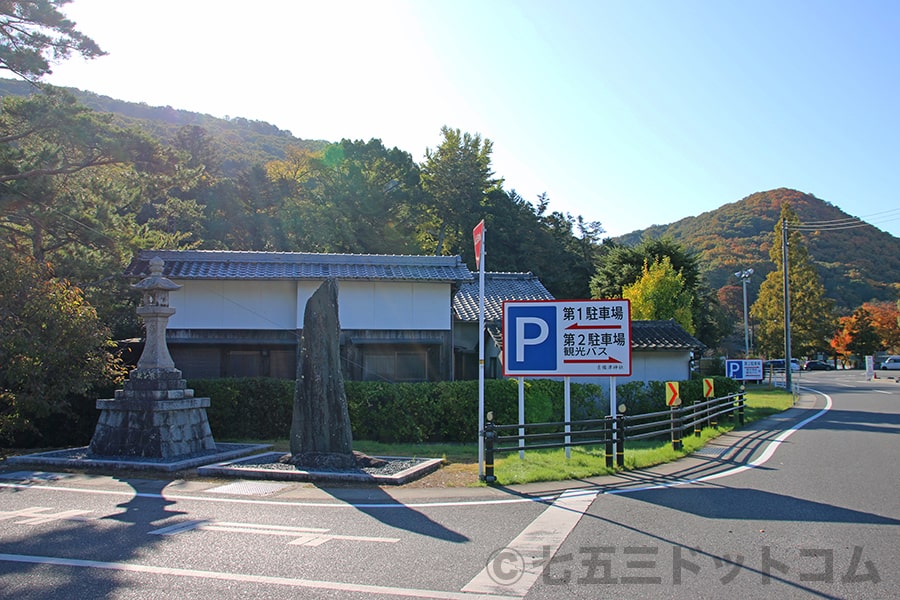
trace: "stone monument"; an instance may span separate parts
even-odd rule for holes
[[[98,400],[95,407],[102,411],[89,448],[90,455],[169,459],[217,449],[207,419],[206,409],[210,404],[210,398],[195,398],[193,390],[187,388],[181,372],[175,366],[168,349],[165,336],[168,320],[175,311],[169,304],[169,292],[183,287],[162,276],[164,262],[158,256],[150,260],[150,275],[133,287],[142,291],[142,304],[136,310],[145,323],[146,333],[145,347],[136,368],[130,372],[122,390],[116,390],[114,399]]]
[[[300,466],[319,468],[351,468],[357,466],[357,459],[352,450],[352,435],[340,359],[340,326],[338,316],[338,287],[335,279],[331,278],[323,282],[306,304],[296,382],[290,438],[291,463]]]

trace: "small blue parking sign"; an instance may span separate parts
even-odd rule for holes
[[[631,337],[630,304],[627,300],[569,300],[565,301],[508,301],[503,303],[503,368],[505,376],[627,376],[631,374]]]
[[[744,380],[743,369],[743,360],[726,360],[726,377],[737,380]]]
[[[734,360],[730,359],[725,361],[725,376],[735,380],[756,381],[763,379],[762,359],[756,359]]]

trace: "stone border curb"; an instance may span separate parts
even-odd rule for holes
[[[302,482],[333,483],[362,483],[384,485],[403,485],[437,470],[444,459],[421,459],[420,463],[392,475],[380,475],[361,472],[313,471],[236,467],[239,463],[252,460],[258,462],[272,456],[272,462],[283,456],[284,452],[269,452],[234,460],[198,467],[198,475],[236,478]],[[388,460],[408,460],[408,457],[394,457],[378,456],[377,458]]]
[[[240,457],[253,452],[268,449],[272,445],[244,444],[217,444],[217,451],[178,460],[168,461],[164,459],[145,459],[129,457],[86,457],[89,447],[84,447],[7,457],[6,463],[12,465],[33,465],[56,466],[71,468],[105,468],[173,472],[201,466],[214,461],[224,461]]]

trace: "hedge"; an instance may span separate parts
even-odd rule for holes
[[[349,382],[345,383],[353,438],[391,443],[472,442],[477,440],[478,382],[473,381],[411,383]],[[196,396],[207,396],[213,398],[208,413],[212,434],[219,439],[284,439],[290,435],[294,381],[261,378],[190,380]],[[538,379],[525,381],[526,416],[529,422],[562,421],[564,387],[561,381]],[[518,422],[518,386],[516,380],[485,380],[485,409],[494,412],[494,421],[503,425]],[[617,387],[617,402],[628,406],[628,415],[665,409],[664,382],[631,382]],[[596,418],[606,416],[608,404],[601,386],[593,384],[571,384],[572,419]],[[680,382],[680,392],[686,403],[703,398],[701,380]],[[716,394],[720,396],[737,392],[739,383],[724,377],[715,377]]]

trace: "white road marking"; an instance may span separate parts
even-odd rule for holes
[[[832,398],[826,393],[811,390],[821,395],[826,399],[825,407],[813,415],[789,428],[783,431],[765,446],[765,450],[755,459],[744,465],[739,466],[717,473],[692,479],[677,480],[665,483],[633,488],[610,490],[604,491],[605,494],[624,494],[682,486],[701,483],[734,475],[746,471],[760,467],[770,460],[780,445],[795,432],[828,412],[833,405]]]
[[[542,572],[546,562],[554,555],[598,495],[599,491],[567,490],[531,523],[505,548],[495,553],[481,572],[462,588],[463,592],[491,594],[509,594],[519,597],[526,595]]]
[[[23,520],[14,521],[14,524],[36,525],[48,523],[59,520],[80,521],[90,520],[85,515],[93,511],[85,510],[68,510],[56,513],[50,513],[46,512],[54,509],[43,507],[31,507],[15,511],[0,511],[0,521],[22,518]]]
[[[400,538],[392,538],[365,536],[355,536],[332,534],[328,533],[329,529],[231,522],[224,522],[212,520],[191,520],[148,532],[155,535],[174,535],[192,531],[207,531],[233,533],[242,533],[275,536],[294,537],[289,545],[318,546],[333,540],[339,540],[361,542],[398,543]]]
[[[444,600],[474,600],[478,598],[494,600],[518,600],[519,596],[482,596],[459,592],[453,592],[337,582],[258,575],[222,572],[163,567],[130,563],[97,561],[40,556],[7,554],[0,553],[0,561],[68,567],[73,568],[88,568],[137,573],[161,575],[169,577],[181,577],[271,585],[374,595],[383,595]]]

